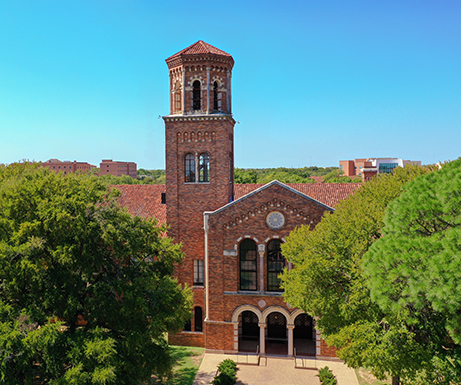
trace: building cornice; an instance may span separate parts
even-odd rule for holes
[[[227,114],[213,114],[211,115],[173,115],[163,116],[164,121],[167,123],[174,122],[197,121],[221,121],[226,120],[235,125],[235,121],[231,115]]]

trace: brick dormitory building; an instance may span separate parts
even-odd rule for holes
[[[169,226],[168,235],[181,244],[186,257],[176,272],[179,283],[191,285],[194,295],[193,317],[182,332],[169,336],[170,343],[205,347],[209,351],[237,352],[241,351],[292,356],[294,353],[321,357],[335,357],[335,351],[324,343],[316,329],[314,320],[300,309],[293,308],[284,301],[278,276],[284,267],[292,268],[281,253],[280,246],[292,230],[301,225],[316,226],[325,211],[333,211],[336,204],[359,188],[361,184],[284,184],[276,181],[266,184],[234,184],[234,120],[232,114],[232,70],[234,61],[231,55],[202,41],[198,42],[166,59],[169,71],[170,97],[170,114],[164,117],[166,150],[166,185],[129,185],[117,186],[121,191],[120,203],[136,216],[153,217]]]

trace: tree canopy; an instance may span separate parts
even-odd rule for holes
[[[447,164],[440,170],[418,178],[404,186],[404,192],[390,204],[384,222],[383,235],[371,248],[364,258],[364,265],[372,298],[385,313],[404,322],[414,336],[425,348],[428,367],[433,367],[432,372],[436,381],[444,383],[461,383],[461,176],[461,159]]]
[[[315,183],[315,180],[310,177],[315,176],[323,176],[326,183],[346,183],[361,182],[361,178],[350,178],[346,176],[340,176],[341,172],[338,167],[321,167],[311,166],[313,167],[291,168],[284,167],[261,169],[249,169],[235,168],[235,183],[239,184],[254,183],[268,183],[275,179],[283,183]]]
[[[389,203],[399,195],[404,184],[420,175],[427,173],[427,169],[415,166],[395,169],[394,174],[381,175],[364,184],[361,189],[339,204],[333,214],[327,213],[314,230],[307,226],[303,226],[293,231],[282,248],[284,255],[294,264],[295,268],[284,272],[282,279],[285,291],[285,300],[293,306],[301,308],[317,319],[317,327],[326,341],[340,349],[337,354],[351,367],[368,367],[379,377],[387,375],[409,377],[422,369],[418,357],[424,353],[424,349],[412,338],[412,334],[398,322],[390,323],[382,309],[372,300],[362,266],[364,255],[370,247],[380,236],[386,209]]]
[[[0,167],[0,381],[5,384],[138,384],[149,379],[153,373],[161,376],[167,374],[171,366],[165,333],[171,330],[179,330],[190,316],[191,300],[190,291],[182,289],[172,277],[174,264],[182,260],[180,248],[164,235],[166,229],[157,226],[155,220],[150,221],[131,216],[117,204],[118,190],[109,190],[106,183],[94,176],[86,174],[57,175],[37,165],[13,164]]]

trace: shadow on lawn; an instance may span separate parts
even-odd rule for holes
[[[171,346],[172,356],[176,363],[173,372],[173,377],[163,383],[157,382],[158,384],[171,385],[192,385],[197,374],[201,361],[203,357],[204,349],[178,346]]]

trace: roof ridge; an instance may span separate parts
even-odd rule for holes
[[[224,56],[231,57],[231,55],[224,51],[210,44],[205,42],[202,40],[198,40],[198,41],[187,47],[166,59],[167,61],[173,58],[180,56],[188,55],[205,54],[211,54]]]

